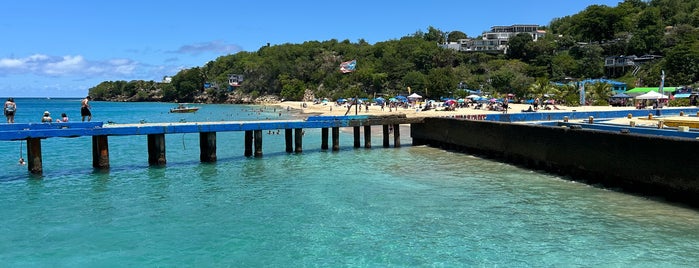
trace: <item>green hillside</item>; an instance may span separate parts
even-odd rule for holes
[[[407,92],[407,87],[428,98],[468,95],[467,89],[484,91],[496,96],[509,93],[522,97],[530,97],[553,93],[573,103],[576,88],[552,87],[550,81],[564,82],[605,76],[604,57],[623,55],[656,55],[661,57],[648,63],[634,76],[629,71],[617,77],[605,77],[625,82],[631,86],[659,86],[661,69],[667,74],[665,86],[694,85],[699,78],[699,0],[626,0],[613,7],[593,5],[576,14],[552,20],[549,25],[541,27],[548,32],[546,37],[535,42],[525,33],[510,39],[510,48],[507,54],[489,54],[477,52],[460,52],[439,47],[448,31],[450,41],[467,36],[457,29],[443,30],[429,27],[398,39],[369,44],[363,40],[353,42],[345,40],[308,41],[301,44],[285,44],[263,47],[253,52],[243,52],[219,57],[202,66],[181,71],[172,77],[172,83],[160,83],[152,81],[105,81],[90,89],[90,94],[97,99],[134,101],[239,102],[245,98],[269,95],[275,95],[286,99],[301,100],[308,91],[316,97],[338,98],[352,96],[394,95]],[[349,60],[357,60],[356,71],[349,73],[339,72],[339,64]],[[244,78],[243,82],[232,90],[228,86],[228,74],[241,74]],[[606,94],[604,88],[597,91]]]

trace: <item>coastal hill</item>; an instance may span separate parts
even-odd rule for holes
[[[590,78],[605,77],[625,82],[630,86],[659,86],[661,70],[668,74],[664,84],[675,86],[693,86],[699,79],[699,0],[625,0],[614,7],[593,5],[576,14],[552,20],[549,25],[539,27],[547,32],[544,37],[535,41],[527,34],[520,34],[510,39],[510,48],[504,53],[463,52],[439,47],[446,42],[453,42],[467,36],[457,29],[446,31],[431,27],[397,39],[370,44],[361,39],[356,42],[345,40],[308,41],[301,44],[285,44],[262,47],[256,51],[224,55],[201,66],[180,71],[167,81],[105,81],[90,89],[88,93],[97,100],[223,103],[249,103],[316,98],[331,98],[390,96],[415,92],[429,99],[444,97],[464,97],[474,91],[480,90],[496,97],[513,94],[519,98],[528,98],[552,94],[569,105],[575,105],[577,90],[574,86],[553,87],[550,82],[568,82]],[[639,71],[630,68],[611,77],[605,71],[605,58],[623,55],[652,55],[657,59],[644,64]],[[604,104],[610,91],[603,88],[590,97],[598,104]],[[356,60],[356,70],[344,73],[340,71],[340,63]],[[229,75],[243,80],[232,86]]]

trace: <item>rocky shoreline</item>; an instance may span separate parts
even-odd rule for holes
[[[195,96],[193,101],[184,101],[182,102],[212,104],[273,104],[286,101],[279,96],[270,94],[258,96],[256,94],[244,93],[240,91],[234,91],[225,93],[211,94],[207,92],[203,92]],[[148,94],[145,96],[139,94],[129,96],[123,95],[119,95],[112,97],[104,98],[106,97],[93,96],[93,100],[100,101],[123,102],[163,102],[161,94]],[[310,90],[306,90],[302,101],[311,102],[315,99],[315,95]],[[181,102],[176,100],[172,102]]]

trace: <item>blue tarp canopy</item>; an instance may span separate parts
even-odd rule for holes
[[[622,93],[619,93],[614,95],[610,98],[632,98],[632,96]]]

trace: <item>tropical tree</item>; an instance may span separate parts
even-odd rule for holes
[[[576,85],[572,84],[565,84],[567,85],[559,86],[558,89],[559,94],[557,97],[558,100],[563,102],[566,106],[580,106],[579,89]]]
[[[609,105],[608,99],[613,95],[612,86],[608,83],[597,82],[599,83],[586,84],[586,99],[588,99],[592,105],[599,105],[604,106]]]
[[[556,90],[555,86],[551,84],[549,80],[546,78],[539,78],[533,83],[529,86],[529,95],[534,97],[535,98],[544,98],[544,95],[553,94],[554,94]]]

